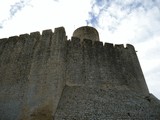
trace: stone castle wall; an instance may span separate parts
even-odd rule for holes
[[[71,86],[80,86],[78,85],[87,86],[94,86],[107,88],[108,87],[122,86],[124,85],[137,92],[140,93],[147,95],[148,93],[148,89],[138,60],[134,47],[131,45],[127,44],[126,48],[125,49],[123,45],[114,45],[106,42],[104,46],[102,42],[97,41],[93,42],[92,40],[88,40],[86,39],[82,42],[81,43],[79,38],[72,37],[71,41],[67,41],[67,56],[66,81],[67,79],[66,84],[70,85]]]
[[[18,36],[11,37],[7,39],[1,39],[0,42],[0,113],[1,119],[27,119],[40,120],[46,118],[50,119],[53,117],[65,85],[70,86],[85,86],[101,88],[107,89],[108,88],[121,87],[125,87],[124,86],[133,91],[143,95],[147,95],[149,94],[147,86],[145,82],[143,74],[139,64],[137,56],[133,46],[128,44],[125,49],[123,45],[115,45],[107,43],[104,46],[103,43],[98,41],[92,42],[92,40],[86,40],[82,41],[74,36],[71,40],[67,40],[64,28],[55,28],[54,34],[51,30],[46,30],[42,32],[42,35],[38,32],[31,33],[30,35],[26,34]]]
[[[0,42],[0,120],[6,120],[31,119],[36,120],[47,119],[45,118],[51,119],[55,111],[62,92],[63,88],[65,84],[65,52],[62,52],[65,48],[66,35],[65,34],[64,28],[57,28],[54,33],[50,30],[43,31],[41,36],[39,32],[31,33],[29,36],[28,34],[7,38],[9,39],[1,39]]]

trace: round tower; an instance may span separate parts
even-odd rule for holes
[[[88,26],[84,26],[77,28],[73,33],[73,37],[77,37],[78,38],[82,41],[85,39],[89,39],[93,41],[99,41],[99,36],[98,32],[95,28]]]

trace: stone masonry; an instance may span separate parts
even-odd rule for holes
[[[51,30],[44,30],[41,35],[39,32],[35,32],[28,34],[24,34],[7,38],[0,39],[0,120],[124,120],[160,120],[160,101],[149,92],[134,48],[131,44],[127,44],[125,48],[123,45],[114,45],[110,43],[103,43],[99,41],[99,36],[96,29],[88,26],[84,26],[75,30],[75,31],[71,40],[67,40],[67,36],[63,27],[55,28],[54,32]]]

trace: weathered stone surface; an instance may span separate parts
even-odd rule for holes
[[[35,33],[31,33],[31,35],[22,35],[19,37],[13,37],[9,38],[6,42],[1,43],[1,48],[3,48],[0,58],[0,91],[0,119],[4,120],[21,119],[31,119],[35,120],[52,119],[62,92],[64,84],[65,66],[64,62],[66,58],[65,56],[65,52],[59,52],[61,51],[65,51],[66,36],[65,33],[64,28],[56,28],[54,33],[50,30],[43,31],[42,35]]]
[[[54,120],[65,120],[63,119],[72,120],[123,120],[159,120],[160,118],[160,113],[159,106],[160,108],[159,100],[152,97],[152,95],[148,96],[148,99],[144,98],[140,95],[124,87],[118,88],[114,88],[106,89],[90,87],[84,86],[86,87],[78,86],[65,86],[60,102],[55,115]]]
[[[86,34],[85,29],[81,31],[81,37],[75,36],[72,37],[71,41],[67,40],[66,34],[64,28],[62,27],[56,28],[54,32],[51,30],[46,30],[42,32],[42,36],[39,32],[34,32],[29,35],[25,34],[18,36],[14,36],[7,39],[0,39],[0,120],[62,120],[64,119],[69,120],[73,119],[78,120],[95,120],[118,119],[131,119],[158,120],[160,115],[160,101],[150,94],[147,87],[136,53],[133,46],[128,44],[126,48],[122,45],[114,45],[106,42],[103,47],[103,43],[99,41],[99,38],[93,29]],[[88,35],[90,39],[85,36],[83,40],[83,34]]]

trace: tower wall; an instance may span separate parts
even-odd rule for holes
[[[94,28],[90,26],[82,26],[84,27],[77,28],[73,33],[73,37],[77,37],[78,38],[82,41],[85,39],[90,39],[94,41],[99,41],[99,36],[98,31]]]

